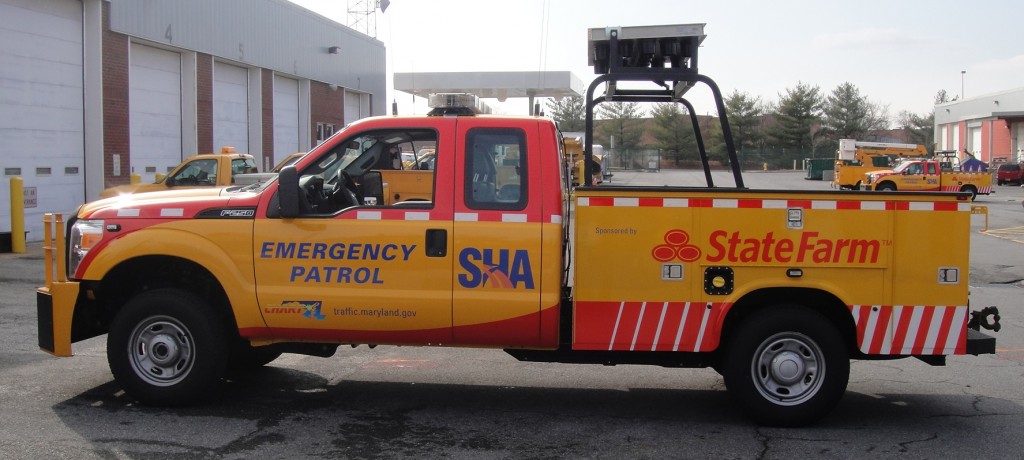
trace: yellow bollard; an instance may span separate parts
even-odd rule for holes
[[[141,182],[141,175],[137,173],[131,173],[130,176],[130,184],[140,184]]]
[[[24,204],[24,192],[23,179],[19,176],[13,176],[10,181],[11,221],[11,240],[13,253],[25,253],[26,249],[25,243]]]
[[[153,182],[160,182],[165,178],[165,174],[161,173],[156,173],[155,176],[155,181]]]

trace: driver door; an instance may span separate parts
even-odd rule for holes
[[[439,118],[422,122],[429,125],[415,128],[433,133],[439,150],[432,200],[402,205],[370,205],[353,206],[328,215],[308,215],[292,219],[256,218],[253,251],[259,308],[269,329],[269,336],[299,340],[404,344],[451,343],[453,254],[450,249],[453,232],[451,194],[454,142],[444,134],[453,132],[443,126],[453,121]],[[333,145],[325,144],[312,152],[297,167],[300,176],[327,157],[332,148],[348,145],[374,126],[360,125],[364,131],[348,136],[336,136]],[[383,139],[399,135],[382,130],[370,133]],[[268,207],[262,205],[258,212],[265,217]],[[329,182],[323,187],[330,190],[334,186]],[[359,157],[354,162],[368,161]]]

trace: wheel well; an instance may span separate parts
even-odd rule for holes
[[[114,268],[99,282],[90,284],[95,301],[91,303],[93,311],[91,316],[100,328],[105,331],[117,313],[129,299],[143,292],[159,288],[174,288],[184,290],[202,298],[221,315],[226,327],[237,330],[230,304],[226,294],[218,281],[207,269],[196,263],[182,258],[170,256],[144,256],[124,261]]]
[[[728,343],[729,335],[742,320],[753,313],[780,304],[798,305],[818,312],[834,325],[843,337],[843,340],[851,354],[857,352],[856,339],[856,329],[847,306],[839,299],[832,294],[822,290],[807,288],[767,288],[751,292],[745,295],[731,307],[723,323],[722,330],[722,343]]]
[[[883,187],[891,187],[892,190],[897,190],[897,188],[894,182],[890,181],[886,180],[888,181],[883,181],[876,185],[875,189],[878,190],[882,188]]]

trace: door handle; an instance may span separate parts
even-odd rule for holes
[[[425,245],[427,257],[446,257],[447,253],[447,230],[443,229],[427,229]]]

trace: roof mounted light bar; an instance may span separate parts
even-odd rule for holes
[[[426,115],[431,116],[470,116],[491,113],[491,108],[486,104],[479,100],[477,96],[471,94],[459,93],[436,93],[428,95],[428,105],[432,110]]]

